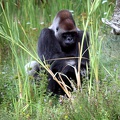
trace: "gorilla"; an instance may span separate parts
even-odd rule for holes
[[[56,74],[57,79],[60,80],[60,76],[56,73],[62,73],[61,77],[64,82],[68,87],[69,85],[70,90],[72,90],[72,87],[70,82],[68,79],[68,78],[74,80],[76,83],[76,77],[74,68],[72,66],[76,67],[77,71],[78,69],[78,57],[80,57],[80,53],[79,55],[80,50],[82,50],[81,62],[80,67],[80,76],[81,80],[86,75],[87,67],[89,67],[89,37],[88,33],[85,33],[85,37],[83,37],[84,31],[83,31],[76,27],[76,25],[72,15],[70,11],[68,10],[60,10],[55,17],[51,26],[47,28],[45,28],[41,31],[40,36],[38,42],[38,55],[41,61],[45,62],[50,65],[50,68],[53,73]],[[48,90],[54,94],[62,95],[66,94],[65,93],[61,87],[59,85],[53,78],[51,75],[48,75]],[[82,49],[79,49],[78,45],[80,43],[80,48]],[[81,46],[82,42],[83,44],[83,46]]]

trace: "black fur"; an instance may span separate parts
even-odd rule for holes
[[[70,61],[70,60],[71,59],[67,59],[61,60],[50,60],[51,59],[60,58],[73,57],[77,57],[79,56],[79,52],[78,43],[79,41],[81,45],[82,43],[82,39],[84,31],[77,31],[72,42],[72,43],[69,44],[69,41],[67,46],[66,43],[65,45],[66,41],[65,39],[61,39],[59,40],[55,37],[54,32],[53,30],[48,28],[44,28],[41,33],[39,38],[38,45],[38,54],[40,58],[42,61],[47,60],[45,61],[49,60],[50,61],[46,62],[51,65],[50,69],[51,69],[53,73],[60,72],[61,72],[66,75],[70,78],[74,79],[76,82],[76,78],[75,73],[73,67],[72,67],[66,64]],[[82,50],[83,56],[81,57],[83,57],[81,61],[81,69],[86,69],[86,64],[89,65],[89,49],[88,51],[89,43],[89,37],[87,33],[86,32],[86,36],[84,40],[83,47],[83,52]],[[48,88],[49,91],[54,93],[55,94],[65,94],[63,90],[61,88],[52,77],[52,76],[49,75],[49,79]],[[69,82],[66,77],[62,76],[62,78],[66,84],[70,87],[72,87],[71,86]],[[71,60],[72,60],[75,61],[74,66],[76,66],[77,69],[78,67],[78,59],[74,59],[76,58],[72,59]],[[57,78],[59,79],[58,75]],[[73,33],[68,33],[71,34]]]

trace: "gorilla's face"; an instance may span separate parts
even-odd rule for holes
[[[62,48],[63,47],[65,48],[73,46],[76,42],[77,34],[77,32],[65,32],[61,34],[59,34],[58,40]]]

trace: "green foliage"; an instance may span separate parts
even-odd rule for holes
[[[120,41],[120,37],[114,37],[112,34],[111,36],[108,28],[101,22],[101,18],[108,17],[109,19],[114,7],[114,3],[110,0],[105,2],[105,0],[56,0],[41,0],[42,2],[38,0],[5,0],[0,2],[1,3],[0,10],[0,55],[1,55],[0,60],[0,120],[6,120],[4,119],[14,120],[25,119],[34,120],[32,119],[39,120],[87,120],[91,119],[98,120],[115,120],[120,119],[120,77],[120,64],[119,66],[120,54],[119,56],[120,51],[119,47]],[[37,42],[40,31],[45,27],[50,26],[55,15],[60,9],[67,9],[72,10],[75,18],[76,24],[79,28],[89,32],[91,41],[90,42],[90,61],[91,69],[90,71],[91,75],[90,80],[84,83],[81,92],[73,92],[71,98],[52,96],[46,92],[47,84],[47,76],[44,71],[41,71],[40,76],[41,77],[40,82],[35,80],[31,77],[26,76],[24,65],[34,59],[34,60],[38,61],[38,57],[36,51]],[[42,62],[39,61],[42,66],[47,70],[47,66],[44,66]]]

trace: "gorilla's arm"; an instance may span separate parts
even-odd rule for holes
[[[47,60],[51,59],[58,58],[62,57],[63,55],[62,51],[57,39],[56,38],[54,34],[54,31],[48,28],[44,28],[41,32],[38,43],[38,54],[41,60],[44,61],[44,59]],[[51,61],[47,62],[50,63],[51,63]]]

